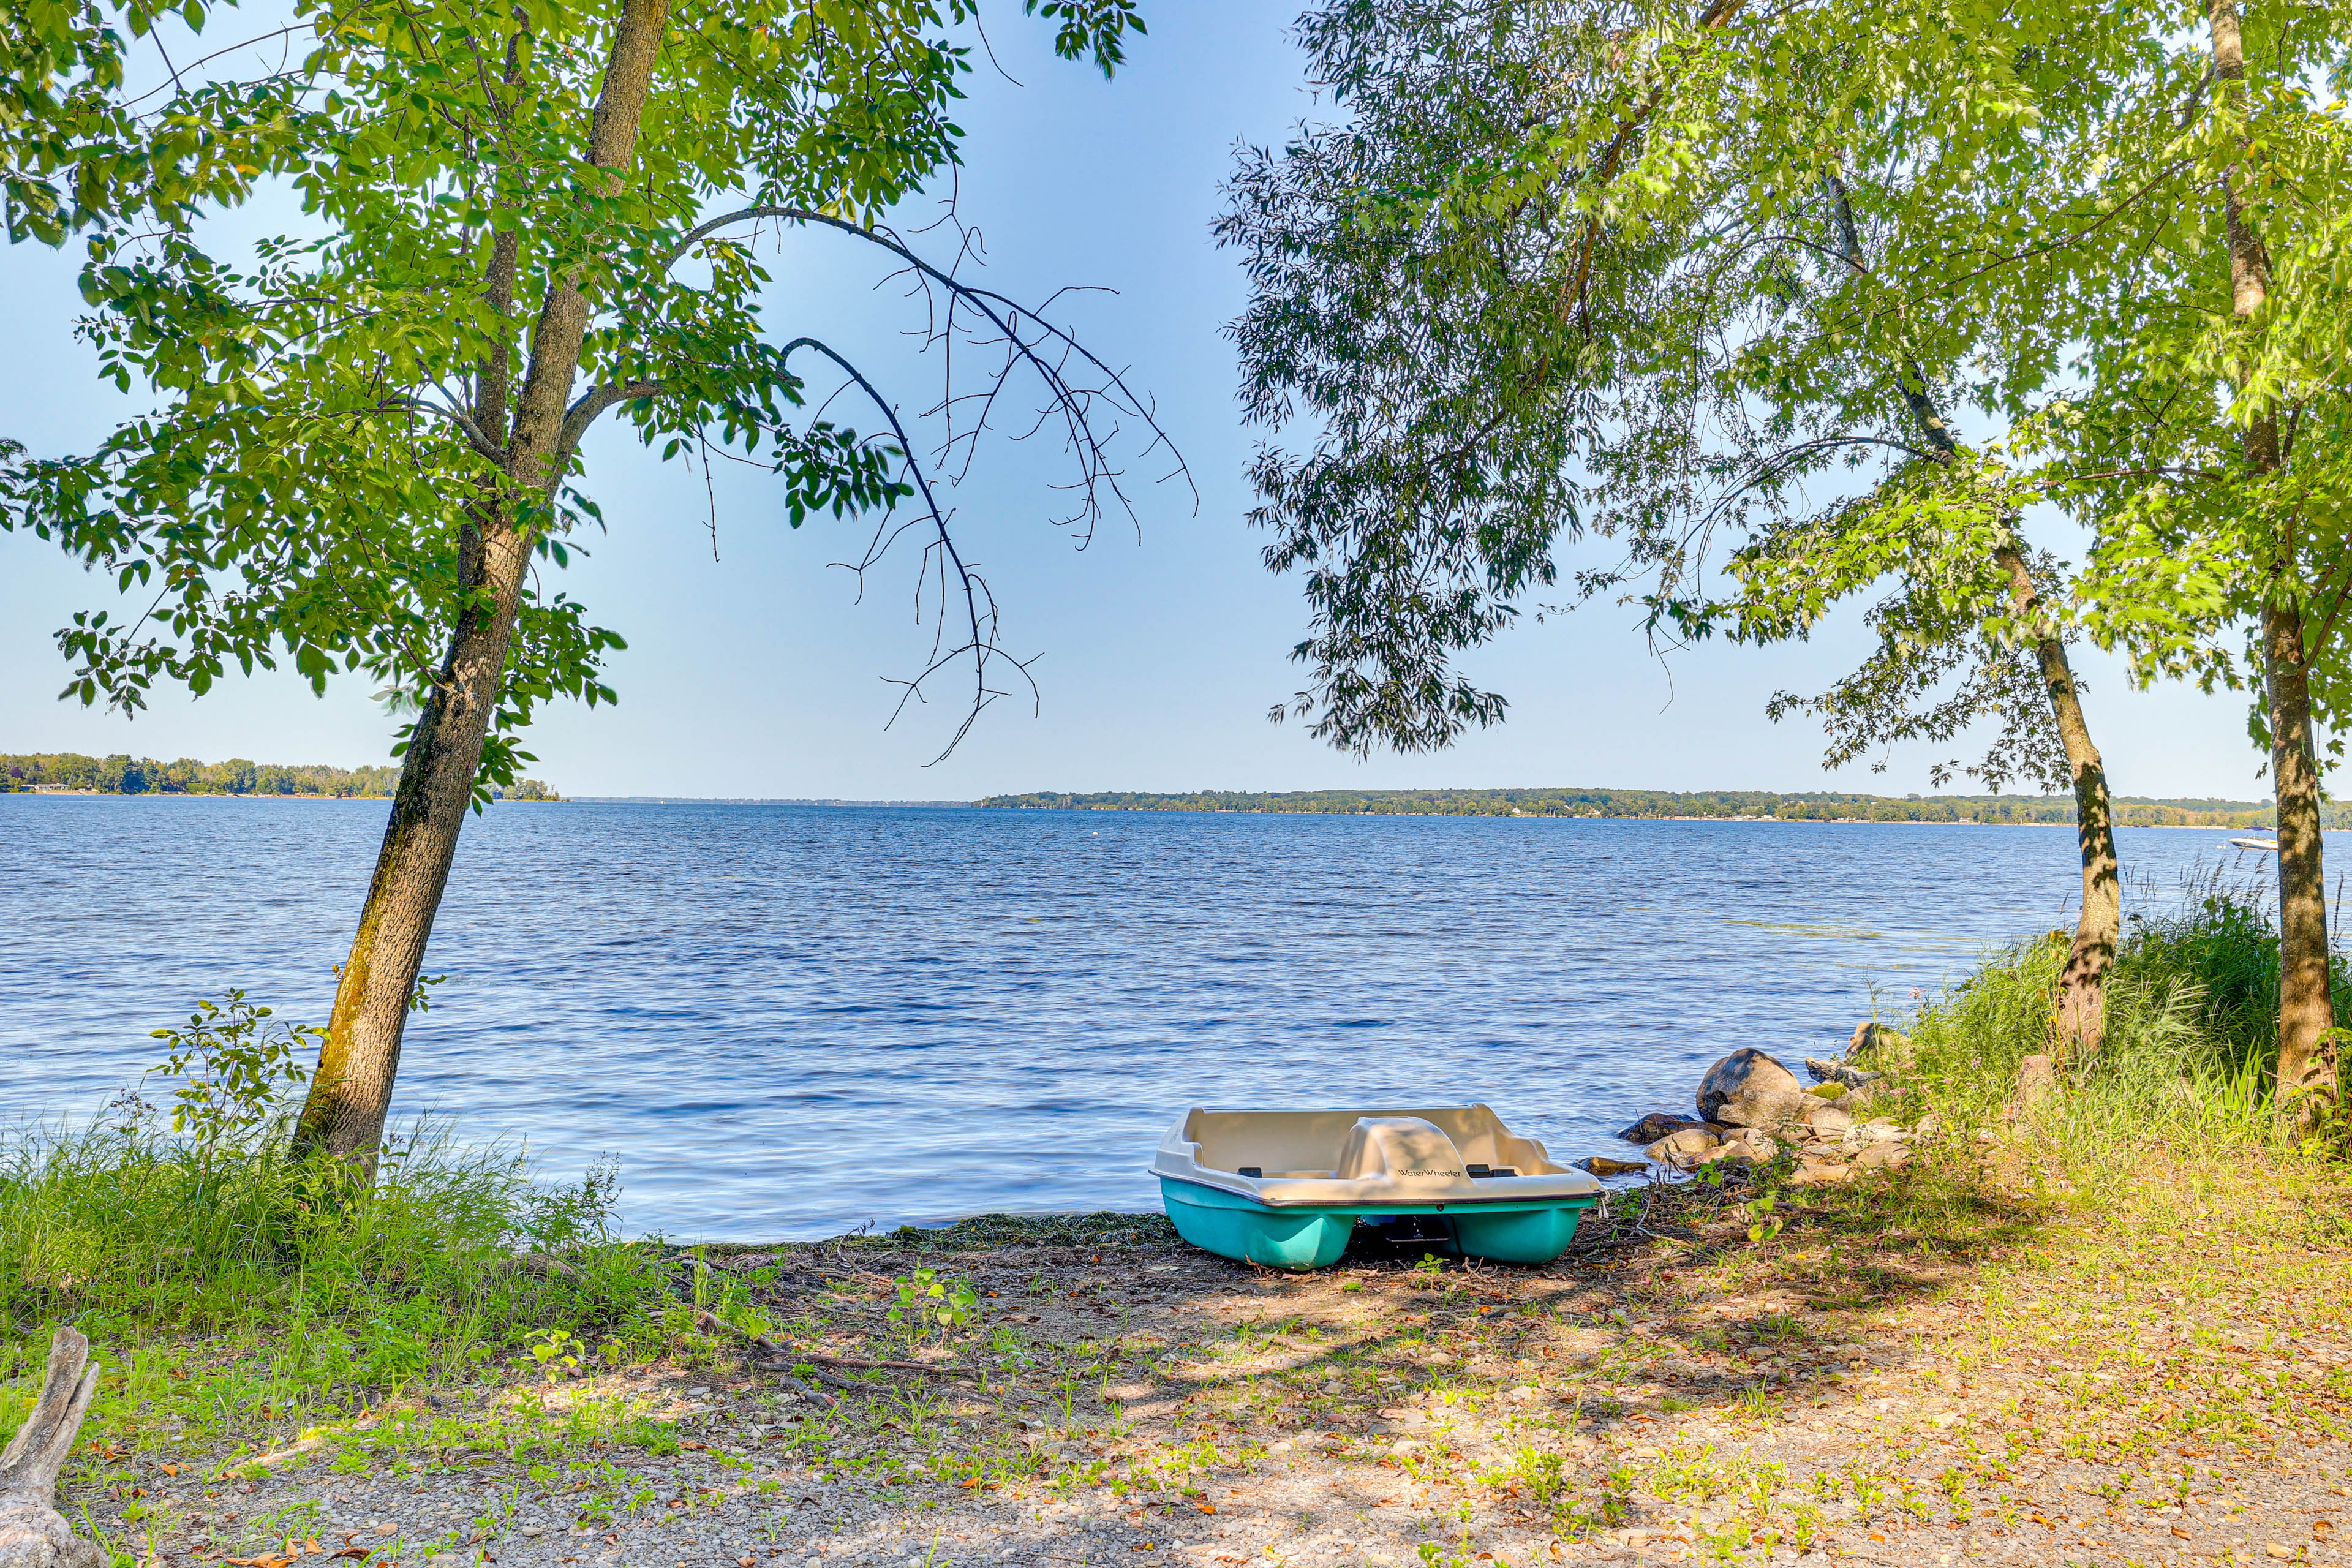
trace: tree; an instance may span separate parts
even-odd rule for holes
[[[188,148],[163,189],[120,192],[90,212],[85,334],[108,377],[158,402],[87,456],[18,464],[10,518],[156,599],[133,621],[84,611],[59,638],[79,666],[68,693],[135,710],[157,679],[204,691],[227,670],[285,658],[320,689],[333,674],[363,674],[411,705],[398,790],[295,1141],[373,1171],[424,953],[466,815],[529,760],[515,737],[546,700],[611,700],[599,661],[621,641],[545,581],[601,519],[585,489],[581,438],[610,413],[668,458],[737,455],[781,476],[788,516],[880,514],[870,565],[901,530],[900,505],[929,533],[921,571],[944,629],[908,693],[958,668],[971,681],[963,726],[1024,671],[1001,647],[989,588],[961,556],[904,424],[864,373],[814,335],[768,341],[755,240],[763,228],[811,226],[876,249],[933,296],[934,341],[959,336],[993,351],[987,382],[947,390],[950,452],[963,461],[1013,374],[1033,375],[1069,439],[1080,523],[1127,503],[1104,421],[1151,418],[1122,382],[1052,321],[925,258],[881,217],[958,158],[951,110],[967,51],[941,32],[974,22],[969,0],[875,0],[858,6],[674,1],[302,0],[265,68],[250,77],[175,75],[160,93],[85,130],[72,159],[129,159],[140,140]],[[205,251],[199,218],[268,181],[298,195],[310,231],[265,242],[242,269]],[[1113,70],[1139,21],[1130,0],[1024,0],[1056,26],[1056,52]],[[877,438],[801,411],[812,373],[866,395],[886,428]]]
[[[1255,294],[1237,327],[1251,417],[1276,428],[1304,416],[1320,425],[1311,454],[1265,449],[1255,468],[1270,569],[1305,568],[1315,630],[1295,651],[1315,675],[1292,709],[1337,745],[1433,748],[1505,709],[1453,670],[1451,656],[1499,634],[1530,596],[1560,584],[1555,544],[1591,531],[1622,542],[1623,559],[1575,575],[1573,598],[1638,585],[1657,630],[1764,641],[1807,635],[1835,603],[1893,581],[1871,616],[1882,645],[1864,667],[1817,699],[1779,698],[1772,714],[1809,710],[1830,724],[1833,764],[1899,740],[1946,741],[1989,717],[1997,734],[1975,772],[1995,789],[2010,775],[2074,787],[2084,894],[2058,1017],[2078,1051],[2096,1053],[2121,909],[2108,791],[2068,658],[2063,601],[2021,535],[2021,510],[2037,493],[1958,437],[1947,402],[2000,410],[2006,382],[1979,371],[1985,325],[1922,288],[1908,253],[1885,267],[1869,253],[1949,242],[1953,187],[2021,172],[2021,92],[1977,15],[1947,12],[1896,31],[1835,2],[1751,15],[1736,0],[1690,9],[1663,5],[1332,0],[1300,28],[1316,77],[1348,118],[1245,156],[1223,237],[1245,250]],[[1807,489],[1824,475],[1858,493],[1824,506]],[[1728,565],[1735,592],[1708,591],[1711,565]]]
[[[2048,468],[2067,478],[2058,493],[2100,536],[2084,588],[2094,628],[2151,671],[2260,689],[2251,728],[2267,750],[2277,805],[2281,958],[2276,1103],[2291,1125],[2315,1127],[2339,1100],[2321,837],[2321,728],[2341,730],[2348,690],[2344,604],[2352,592],[2352,372],[2345,362],[2352,324],[2346,226],[2352,210],[2352,132],[2343,110],[2352,22],[2341,6],[2263,11],[2242,22],[2235,0],[2213,0],[2200,11],[2131,19],[2105,110],[2052,145],[2048,177],[2016,217],[2022,264],[1996,274],[2014,310],[2041,316],[2048,341],[2075,345],[2069,383],[2052,390],[2031,429]]]

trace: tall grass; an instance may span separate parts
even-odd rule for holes
[[[2224,1157],[2290,1152],[2271,1111],[2276,1057],[2278,937],[2255,889],[2210,876],[2191,884],[2171,910],[2130,918],[2108,983],[2105,1044],[2093,1059],[2070,1063],[2060,1093],[2038,1115],[2063,1142],[2107,1159],[2122,1145],[2157,1143],[2177,1152]],[[1912,1026],[1913,1078],[1939,1112],[1965,1128],[2012,1119],[2021,1064],[2032,1054],[2058,1054],[2053,998],[2067,951],[2062,937],[2016,942],[1920,1010]],[[2333,970],[2339,1017],[2352,1008],[2352,968],[2339,953]]]
[[[421,1127],[390,1143],[378,1181],[362,1188],[326,1159],[296,1160],[285,1152],[283,1119],[261,1119],[227,1138],[175,1136],[154,1112],[127,1096],[113,1113],[85,1124],[40,1122],[0,1133],[0,1380],[37,1366],[54,1326],[71,1321],[121,1363],[166,1356],[184,1379],[192,1367],[229,1376],[241,1403],[266,1410],[351,1408],[381,1399],[415,1381],[471,1381],[536,1337],[556,1332],[621,1360],[655,1336],[662,1304],[648,1249],[619,1245],[614,1235],[614,1173],[597,1169],[573,1185],[536,1184],[519,1148],[461,1149],[442,1128]]]

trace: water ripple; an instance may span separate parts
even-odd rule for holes
[[[473,1133],[520,1132],[558,1173],[617,1152],[629,1225],[684,1237],[780,1237],[1008,1207],[1153,1206],[1144,1165],[1162,1127],[1188,1103],[1483,1099],[1568,1156],[1591,1152],[1639,1110],[1683,1105],[1706,1062],[1746,1044],[1791,1058],[1837,1046],[1876,996],[1893,1008],[1959,971],[1982,944],[2062,923],[2076,880],[2071,829],[1443,818],[1036,814],[762,805],[504,805],[468,824],[427,967],[451,975],[407,1033],[399,1109],[456,1112]],[[0,1114],[88,1113],[156,1058],[148,1031],[234,984],[303,1019],[323,1016],[384,819],[383,803],[7,796],[0,812]],[[2225,834],[2126,831],[2126,868],[2168,887]]]

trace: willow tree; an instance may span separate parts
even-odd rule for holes
[[[121,97],[118,73],[83,73],[121,112],[68,126],[67,160],[131,169],[142,150],[172,149],[168,191],[126,187],[90,209],[84,329],[106,377],[153,403],[89,454],[17,465],[9,517],[111,574],[143,614],[82,611],[59,637],[77,667],[68,693],[135,710],[157,680],[204,692],[228,670],[288,661],[315,687],[356,674],[413,704],[397,792],[295,1142],[373,1169],[421,963],[467,811],[515,775],[520,730],[546,700],[610,700],[600,664],[622,641],[552,584],[597,514],[581,442],[608,415],[668,458],[732,454],[772,469],[788,519],[909,509],[929,540],[920,569],[946,629],[909,690],[961,670],[970,717],[1021,673],[999,648],[995,604],[958,550],[908,432],[864,372],[807,330],[776,342],[754,241],[762,230],[807,226],[871,249],[932,293],[934,331],[989,344],[994,378],[981,392],[1028,375],[1070,437],[1080,521],[1126,501],[1097,423],[1148,412],[1061,328],[921,255],[881,219],[956,161],[969,0],[804,4],[798,0],[304,0],[259,49],[218,49],[142,100]],[[265,185],[299,198],[306,226],[234,263],[206,250],[205,217]],[[1112,70],[1138,22],[1130,0],[1025,0],[1055,26],[1057,52]],[[868,395],[881,431],[870,437],[803,411],[812,374]]]
[[[1986,355],[1984,321],[1906,265],[1988,201],[1954,193],[2030,174],[2031,93],[2008,67],[1998,17],[1942,6],[1893,29],[1836,0],[1751,13],[1740,4],[1334,0],[1301,24],[1311,68],[1343,117],[1245,156],[1223,237],[1245,251],[1255,294],[1238,326],[1249,414],[1266,426],[1310,425],[1311,450],[1265,449],[1255,469],[1271,569],[1305,569],[1314,631],[1295,651],[1315,676],[1291,709],[1337,745],[1433,748],[1506,710],[1452,662],[1511,625],[1528,603],[1624,591],[1647,601],[1653,630],[1766,640],[1806,636],[1837,603],[1884,588],[1868,613],[1880,646],[1862,668],[1817,698],[1780,697],[1771,712],[1812,711],[1829,724],[1832,765],[1904,740],[1948,742],[1990,720],[1992,742],[1971,769],[1993,789],[2016,775],[2075,793],[2084,900],[2061,990],[2060,1027],[2083,1055],[2096,1052],[2121,912],[2105,772],[2084,716],[2053,563],[2021,537],[2021,506],[2039,493],[1959,437],[1954,410],[2004,411],[2012,361]],[[1622,554],[1565,579],[1555,549],[1588,531],[1615,540]]]

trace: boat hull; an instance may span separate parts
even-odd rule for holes
[[[1512,1264],[1538,1265],[1555,1260],[1572,1241],[1581,1212],[1599,1202],[1599,1194],[1508,1200],[1407,1204],[1385,1203],[1375,1208],[1304,1205],[1266,1205],[1217,1187],[1161,1176],[1163,1205],[1181,1237],[1192,1245],[1230,1258],[1283,1269],[1302,1270],[1327,1268],[1342,1256],[1359,1219],[1393,1215],[1430,1215],[1443,1220],[1454,1233],[1454,1249],[1464,1256]]]

